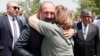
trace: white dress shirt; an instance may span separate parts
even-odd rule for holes
[[[18,37],[15,42],[14,39],[14,33],[13,22],[13,18],[9,15],[7,14],[10,25],[12,33],[13,39],[13,43],[12,47],[14,47],[14,43],[15,43],[19,37],[20,33],[20,31],[18,23],[15,16],[14,20],[15,18],[15,23],[17,27],[16,29],[17,31],[18,36],[17,34],[17,38]]]
[[[95,24],[99,21],[98,20],[96,16],[94,20],[93,19],[93,24]]]
[[[88,23],[86,27],[83,22],[82,24],[82,28],[84,39],[86,40],[89,27],[89,25]]]

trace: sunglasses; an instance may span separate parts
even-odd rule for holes
[[[19,11],[20,8],[16,6],[11,7],[15,10],[18,9]]]

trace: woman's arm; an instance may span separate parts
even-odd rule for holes
[[[29,17],[28,20],[28,24],[33,28],[39,32],[40,32],[39,27],[38,23],[39,25],[39,19],[37,18],[37,14],[34,15]]]
[[[71,28],[68,30],[64,30],[64,36],[68,38],[69,38],[73,37],[75,33],[75,29]]]

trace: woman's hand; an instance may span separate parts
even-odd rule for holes
[[[75,29],[72,29],[72,28],[68,30],[64,30],[64,36],[67,38],[71,38],[75,33]]]

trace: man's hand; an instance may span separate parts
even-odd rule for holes
[[[75,30],[71,28],[72,29],[66,30],[64,30],[64,35],[66,38],[70,38],[75,34]]]

